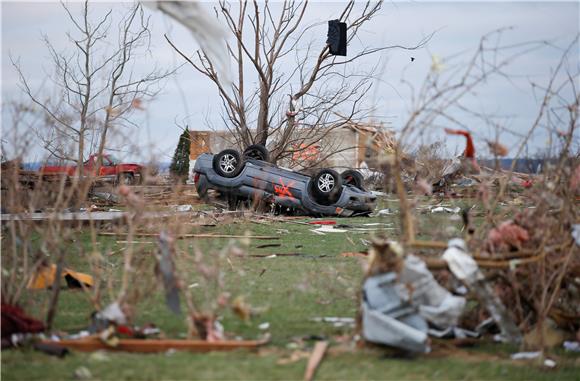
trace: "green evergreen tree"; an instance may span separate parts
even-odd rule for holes
[[[180,136],[179,141],[174,154],[170,168],[170,172],[173,177],[178,181],[185,183],[188,177],[189,173],[189,166],[190,148],[191,142],[190,133],[187,127]]]

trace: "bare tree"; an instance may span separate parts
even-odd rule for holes
[[[119,23],[118,40],[111,42],[107,39],[111,32],[113,19],[111,10],[94,20],[91,19],[88,1],[84,1],[81,16],[74,16],[70,7],[62,3],[65,12],[74,28],[75,34],[67,34],[72,47],[72,51],[58,52],[47,36],[43,36],[45,43],[51,55],[55,70],[52,80],[58,92],[57,96],[44,99],[33,91],[18,62],[12,61],[19,75],[23,90],[46,116],[46,126],[37,130],[45,148],[56,158],[77,161],[77,176],[83,176],[83,161],[87,151],[94,152],[96,144],[87,144],[87,138],[97,139],[99,159],[94,173],[98,174],[102,161],[102,154],[106,146],[108,133],[113,125],[123,125],[132,124],[129,119],[132,112],[140,108],[143,100],[152,97],[159,91],[160,81],[173,71],[161,71],[156,68],[145,74],[136,74],[134,64],[142,52],[148,50],[150,39],[149,18],[145,16],[141,5],[137,4],[131,7]]]
[[[278,11],[269,3],[239,1],[237,9],[222,0],[215,9],[216,16],[224,21],[230,34],[234,37],[234,42],[227,45],[228,52],[237,69],[232,83],[221,77],[211,57],[199,50],[192,59],[166,37],[171,46],[192,66],[216,85],[224,111],[223,122],[241,147],[256,143],[264,144],[269,143],[272,161],[283,159],[298,150],[307,150],[327,135],[331,130],[368,116],[369,109],[362,106],[363,98],[370,88],[373,69],[368,70],[354,69],[352,63],[367,55],[391,48],[415,49],[424,45],[429,37],[412,47],[394,46],[375,48],[365,47],[344,59],[331,54],[327,45],[322,43],[317,54],[314,43],[305,44],[307,33],[312,31],[315,25],[303,26],[309,2],[284,1]],[[349,1],[338,19],[348,23],[347,42],[354,40],[362,26],[374,17],[381,8],[382,2],[367,2],[364,6],[356,7],[354,1]]]

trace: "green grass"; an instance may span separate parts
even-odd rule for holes
[[[509,361],[509,354],[516,349],[494,344],[483,344],[476,347],[443,354],[435,348],[434,353],[412,359],[398,359],[387,356],[391,352],[381,349],[356,349],[350,344],[339,343],[342,336],[352,334],[351,330],[313,321],[313,317],[330,316],[354,317],[357,309],[357,294],[363,274],[360,259],[340,257],[341,252],[354,252],[366,249],[360,239],[370,239],[371,232],[329,233],[323,236],[310,232],[315,226],[284,222],[261,224],[248,222],[223,224],[214,227],[192,228],[191,232],[230,234],[279,235],[278,241],[252,241],[246,249],[249,254],[299,253],[298,256],[268,258],[230,257],[231,265],[224,267],[226,288],[235,295],[243,295],[248,304],[263,311],[248,322],[241,321],[229,310],[223,311],[221,322],[229,334],[247,339],[254,339],[264,332],[258,329],[259,323],[270,322],[271,343],[257,353],[243,351],[202,354],[180,353],[145,355],[110,353],[105,356],[75,353],[63,359],[57,359],[26,349],[2,351],[2,380],[52,380],[71,379],[75,370],[81,366],[88,368],[94,379],[111,380],[206,379],[302,379],[306,363],[305,358],[287,365],[278,365],[278,359],[289,357],[295,349],[309,350],[313,343],[302,338],[312,335],[323,335],[331,341],[330,351],[317,373],[317,379],[466,379],[578,379],[578,360],[564,355],[557,357],[558,369],[548,373],[535,366],[523,365]],[[165,306],[160,289],[137,304],[136,324],[154,322],[169,337],[182,338],[186,331],[184,316],[173,315]],[[63,290],[54,329],[75,332],[87,326],[92,308],[86,296],[81,291]],[[456,234],[461,222],[446,215],[418,214],[420,230],[430,232],[429,238],[447,239]],[[67,266],[80,271],[89,271],[86,255],[91,250],[88,231],[80,230],[67,248]],[[382,233],[394,239],[398,236],[398,215],[380,218],[351,218],[337,219],[338,223],[353,225],[376,222],[393,224]],[[27,291],[24,300],[28,312],[40,317],[48,297],[48,291]],[[119,287],[123,256],[115,254],[107,257],[105,267],[114,287]],[[216,255],[229,241],[224,239],[199,239],[194,241],[206,255]],[[114,237],[98,237],[99,247],[102,253],[119,249]],[[182,250],[188,250],[193,241],[184,239],[178,243]],[[265,243],[280,243],[281,247],[255,248]],[[156,281],[152,274],[142,274],[143,282]],[[203,300],[201,287],[193,289],[199,300]],[[192,274],[186,283],[203,282]]]

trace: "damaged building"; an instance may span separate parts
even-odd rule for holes
[[[324,167],[340,170],[348,168],[373,168],[373,161],[381,151],[386,152],[393,151],[395,144],[394,131],[380,123],[373,122],[361,123],[348,122],[339,127],[321,131],[319,138],[310,142],[306,141],[294,145],[288,155],[277,164],[296,170],[315,167],[319,168]],[[197,157],[203,153],[216,153],[228,148],[236,147],[236,142],[231,132],[226,130],[213,131],[203,130],[191,131],[190,161],[195,161]]]

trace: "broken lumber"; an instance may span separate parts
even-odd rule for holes
[[[315,345],[312,353],[308,361],[305,373],[304,380],[306,381],[310,381],[312,380],[319,365],[327,349],[328,345],[328,341],[317,341]]]
[[[211,234],[181,234],[174,237],[178,239],[195,238],[235,238],[239,239],[246,238],[260,240],[276,240],[280,238],[279,236],[257,236],[235,235]],[[99,232],[98,235],[101,236],[119,236],[123,237],[128,235],[127,233],[119,232]],[[159,237],[159,233],[133,233],[133,237]]]
[[[90,337],[76,340],[42,341],[45,344],[57,344],[63,347],[84,352],[92,352],[101,350],[131,352],[134,353],[152,353],[165,352],[171,349],[179,351],[204,352],[215,351],[227,351],[239,349],[248,349],[255,350],[260,346],[266,344],[269,340],[255,340],[251,341],[235,340],[210,342],[203,340],[188,340],[166,339],[154,340],[132,339],[120,339],[118,345],[114,346],[110,346],[101,341],[98,337]]]

